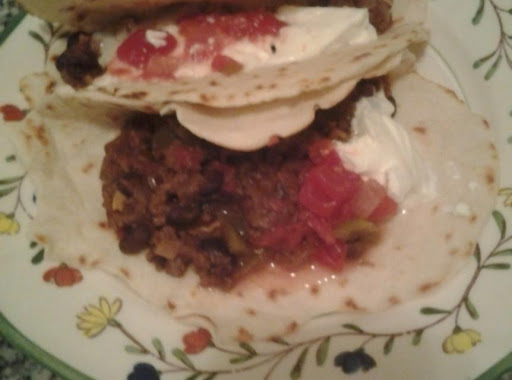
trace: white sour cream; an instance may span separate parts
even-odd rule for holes
[[[354,117],[352,121],[353,138],[347,143],[336,142],[335,147],[346,168],[355,172],[366,178],[372,178],[385,187],[392,198],[399,203],[403,202],[407,196],[414,194],[429,197],[435,194],[435,178],[432,172],[416,150],[413,145],[406,130],[398,123],[391,118],[394,108],[381,91],[371,97],[363,98],[357,103]]]
[[[308,7],[284,6],[277,9],[276,16],[279,20],[286,22],[286,26],[282,28],[277,36],[268,36],[255,43],[246,38],[225,48],[222,53],[241,63],[245,69],[250,70],[257,67],[268,66],[304,60],[319,54],[332,44],[343,44],[352,45],[366,43],[377,39],[377,33],[369,21],[367,9],[363,9],[343,7]]]

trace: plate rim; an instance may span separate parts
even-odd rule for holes
[[[88,380],[93,378],[80,371],[42,348],[21,332],[0,310],[0,335],[13,346],[25,354],[43,365],[55,373],[63,378],[68,379]],[[498,379],[506,372],[512,370],[512,351],[499,359],[487,369],[480,374],[475,380],[494,379]],[[13,16],[0,35],[0,48],[4,43],[25,19],[27,15],[22,9],[20,12]]]

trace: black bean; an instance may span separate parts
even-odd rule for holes
[[[201,209],[197,203],[189,202],[191,203],[179,203],[178,202],[170,204],[166,219],[167,224],[177,227],[184,227],[194,223],[198,220],[201,214]]]
[[[153,152],[162,150],[170,146],[175,139],[176,139],[175,135],[172,130],[165,125],[158,127],[152,137],[152,146]]]
[[[128,225],[123,228],[119,244],[119,247],[122,252],[126,254],[133,254],[138,253],[149,246],[149,242],[151,237],[151,229],[148,224],[144,223],[140,223],[136,224],[132,224]]]
[[[204,175],[205,183],[201,187],[199,191],[200,195],[205,196],[210,195],[214,193],[219,191],[222,187],[224,179],[224,175],[221,171],[212,169],[214,170],[207,170]]]

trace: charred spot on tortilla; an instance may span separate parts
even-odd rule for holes
[[[168,309],[172,312],[176,310],[176,305],[175,303],[171,301],[167,301],[167,305]]]
[[[427,131],[425,127],[423,126],[416,126],[418,127],[414,127],[413,130],[414,131],[419,134],[422,135],[426,135]]]
[[[80,256],[79,254],[78,260],[80,264],[80,265],[85,266],[87,263],[87,256],[83,254],[81,254]]]
[[[317,295],[320,291],[320,289],[318,285],[314,284],[310,287],[310,293],[313,295]]]
[[[491,168],[487,168],[485,175],[485,180],[489,187],[493,188],[495,184],[495,171]]]
[[[429,282],[422,284],[418,289],[418,291],[422,293],[426,293],[433,289],[439,285],[439,282]]]
[[[127,271],[129,270],[123,267],[121,267],[120,266],[119,271],[126,279],[130,279],[131,276],[129,271]]]
[[[38,126],[33,126],[32,129],[33,134],[42,146],[48,146],[49,142],[49,141],[48,137],[46,133],[46,129],[44,125],[36,125]]]
[[[239,342],[243,342],[248,343],[254,340],[253,334],[250,333],[246,328],[242,327],[240,327],[237,334],[236,339]]]
[[[400,303],[400,299],[399,298],[395,296],[392,296],[388,298],[388,302],[389,304],[394,306],[395,305],[399,304]]]
[[[85,174],[87,174],[94,168],[95,164],[91,162],[87,163],[81,168],[81,171]]]
[[[364,311],[364,308],[360,307],[353,298],[349,297],[344,301],[344,305],[349,309],[351,309],[355,311]]]

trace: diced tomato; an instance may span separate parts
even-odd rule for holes
[[[397,203],[390,197],[386,195],[368,218],[370,221],[377,222],[382,221],[396,214],[398,207]]]
[[[307,217],[307,223],[310,228],[315,231],[322,241],[328,245],[334,244],[336,240],[332,232],[332,228],[328,222],[323,218],[316,217],[315,215],[309,214]]]
[[[286,23],[279,20],[271,12],[257,11],[253,11],[251,12],[245,12],[234,14],[226,14],[221,16],[218,23],[221,31],[227,35],[235,39],[250,38],[267,35],[277,35],[279,31]]]
[[[178,58],[170,56],[155,55],[150,58],[144,71],[143,77],[148,79],[151,78],[174,78],[174,74],[180,64],[180,62]]]
[[[316,262],[323,266],[336,272],[341,270],[344,265],[347,251],[347,247],[346,243],[338,240],[333,244],[324,246],[318,249],[315,253],[313,257]]]
[[[357,174],[346,170],[340,165],[331,165],[323,164],[312,168],[306,174],[299,193],[299,201],[301,205],[315,214],[323,217],[330,218],[338,207],[342,204],[350,200],[357,192],[361,186],[362,180]]]
[[[365,218],[369,217],[372,213],[386,196],[387,196],[385,188],[376,181],[371,178],[363,183],[359,190],[352,200],[351,203],[351,210],[354,217],[359,218]]]
[[[277,35],[280,29],[287,24],[275,17],[272,13],[264,11],[252,11],[250,12],[228,13],[223,14],[219,13],[199,14],[191,15],[187,17],[182,17],[179,22],[180,33],[184,36],[195,40],[202,39],[221,34],[231,39],[238,40],[244,38],[253,38],[266,35]]]
[[[150,59],[154,55],[169,55],[176,48],[177,40],[171,34],[166,33],[165,45],[158,47],[153,45],[147,40],[146,35],[147,29],[139,29],[129,35],[117,49],[117,56],[121,61],[129,64],[137,68],[142,69],[146,66]]]
[[[257,246],[263,248],[269,248],[273,250],[285,252],[290,251],[297,247],[300,244],[308,230],[308,228],[304,222],[300,221],[286,225],[280,225],[263,233],[254,243]]]
[[[240,71],[243,69],[243,65],[238,62],[230,57],[220,54],[216,54],[212,61],[211,66],[214,71],[220,72],[226,75],[230,75]]]

